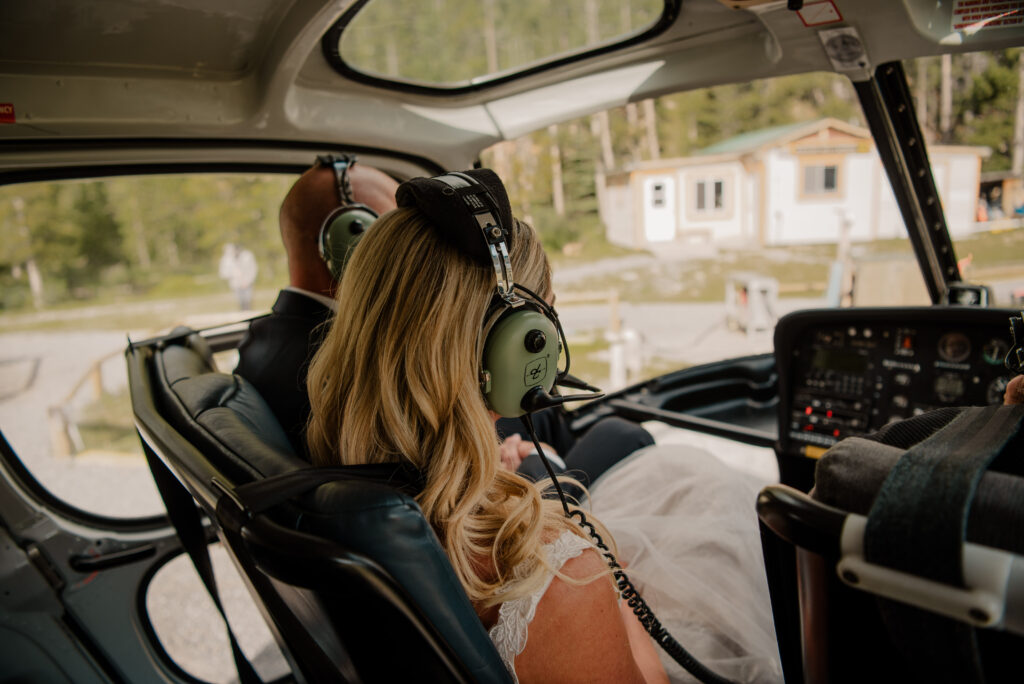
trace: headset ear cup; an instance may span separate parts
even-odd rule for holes
[[[363,205],[353,204],[339,207],[332,211],[325,219],[320,232],[319,241],[320,254],[335,281],[340,281],[351,251],[368,228],[377,218],[376,212]]]
[[[559,354],[559,337],[557,327],[548,317],[531,308],[511,310],[498,319],[485,339],[482,362],[483,392],[488,406],[502,417],[517,417],[526,413],[521,404],[528,391],[538,386],[550,393],[556,379]]]

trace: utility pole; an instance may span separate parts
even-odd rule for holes
[[[1012,157],[1011,168],[1013,176],[1019,178],[1024,174],[1024,50],[1018,53],[1018,89],[1015,110],[1014,129],[1012,145]]]

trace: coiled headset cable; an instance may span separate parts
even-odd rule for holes
[[[736,684],[732,681],[713,672],[701,663],[680,644],[662,625],[630,580],[594,526],[579,508],[570,509],[566,497],[542,447],[533,425],[531,413],[527,412],[521,418],[531,438],[543,464],[553,484],[567,518],[575,519],[578,525],[591,537],[610,569],[620,594],[644,628],[661,648],[689,673],[705,684]]]

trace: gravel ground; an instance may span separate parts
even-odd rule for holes
[[[0,428],[19,456],[41,483],[57,496],[85,510],[117,517],[146,516],[161,513],[163,508],[141,454],[131,457],[98,451],[81,458],[55,456],[51,448],[51,423],[49,408],[62,402],[97,359],[113,354],[103,365],[104,390],[116,391],[126,385],[125,363],[120,353],[126,345],[125,333],[101,332],[63,332],[0,333],[0,368],[7,368],[7,373],[0,372],[7,398],[0,400]],[[10,383],[21,386],[25,378],[24,365],[36,362],[39,366],[30,384],[11,396]]]

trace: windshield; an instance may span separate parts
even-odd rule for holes
[[[546,129],[488,149],[482,160],[508,179],[513,203],[538,229],[553,259],[559,311],[572,342],[574,370],[611,390],[679,368],[773,350],[774,323],[787,312],[811,307],[928,305],[930,301],[899,210],[849,80],[822,72],[684,92],[636,103]],[[977,227],[977,194],[992,185],[990,172],[1001,148],[1008,169],[1017,86],[1018,50],[987,54],[959,70],[962,80],[953,84],[954,110],[965,124],[929,153],[940,197],[967,279],[992,283],[995,303],[1011,304],[1002,282],[1024,278],[1023,234],[1016,223]],[[930,99],[939,91],[937,79],[923,87]],[[938,79],[940,58],[932,58],[929,73]]]

